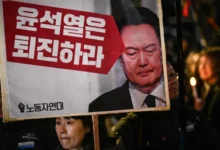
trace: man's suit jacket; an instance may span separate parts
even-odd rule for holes
[[[129,83],[127,80],[122,86],[106,93],[100,96],[92,102],[90,103],[89,108],[89,112],[100,111],[105,111],[118,110],[129,109],[133,109],[133,106],[131,98],[129,91]]]
[[[210,101],[208,107],[207,105],[208,109],[206,110],[208,110],[206,116],[207,119],[212,126],[217,132],[220,136],[220,118],[219,120],[220,112],[220,89],[218,86],[215,90],[215,93],[214,91],[212,99],[208,100]]]
[[[127,122],[125,126],[120,129],[119,133],[122,138],[123,145],[124,149],[129,150],[138,150],[140,143],[142,143],[141,147],[147,147],[143,145],[146,141],[150,141],[152,143],[151,148],[168,149],[174,148],[178,150],[176,141],[179,135],[178,132],[178,123],[176,119],[177,112],[170,111],[168,112],[159,112],[137,113],[140,119],[135,120],[131,120]],[[125,109],[133,109],[133,107],[129,90],[129,84],[128,80],[125,84],[120,87],[113,90],[102,95],[92,102],[89,106],[89,112],[100,111],[120,110]],[[105,126],[104,120],[106,116],[102,116],[99,121],[100,132],[102,128],[103,129],[101,133],[101,144],[105,142],[104,140],[106,135],[104,130]],[[119,119],[127,114],[118,114],[113,116]],[[141,133],[141,139],[140,136],[140,128],[145,129]],[[176,104],[179,100],[173,100]],[[113,150],[115,147],[112,145]],[[104,143],[102,147],[105,147]],[[150,149],[150,147],[147,148]]]

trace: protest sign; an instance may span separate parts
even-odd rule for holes
[[[157,8],[156,13],[148,9],[147,12],[151,17],[147,24],[142,23],[143,26],[134,27],[133,29],[120,30],[120,24],[111,15],[91,12],[82,9],[78,10],[53,7],[52,0],[49,6],[42,2],[38,2],[41,4],[28,3],[21,1],[2,1],[1,23],[3,32],[1,36],[2,66],[2,77],[4,117],[6,121],[21,119],[52,117],[61,116],[99,114],[113,113],[133,111],[160,111],[169,109],[169,99],[167,83],[165,51],[163,29],[161,1],[156,1]],[[153,95],[153,100],[154,106],[148,103],[144,103],[146,95]],[[143,42],[139,50],[139,43],[130,44],[135,39]],[[73,5],[77,1],[66,1]],[[137,18],[141,18],[143,14],[137,14]],[[129,13],[135,14],[136,8]],[[158,29],[158,33],[152,29],[154,28]],[[139,102],[135,102],[136,98],[141,100]],[[144,43],[143,38],[148,41]],[[141,13],[146,10],[140,10]],[[156,37],[159,32],[160,36]],[[154,37],[153,41],[150,37]]]

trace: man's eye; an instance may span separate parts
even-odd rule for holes
[[[56,125],[60,125],[61,123],[58,121],[56,121]]]
[[[129,56],[132,56],[136,54],[136,52],[132,53],[128,53]]]
[[[144,51],[150,52],[150,53],[155,51],[157,49],[148,49]]]
[[[69,121],[67,121],[67,125],[70,125],[74,123],[75,122]]]

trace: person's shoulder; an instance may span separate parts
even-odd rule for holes
[[[59,143],[55,149],[53,150],[64,150],[60,143]]]
[[[119,87],[103,94],[97,98],[89,104],[89,112],[96,111],[102,109],[106,109],[104,108],[102,107],[108,107],[113,104],[114,104],[115,101],[117,101],[117,97],[119,96],[121,92],[123,87]]]
[[[103,94],[96,99],[97,100],[105,98],[107,98],[107,99],[111,97],[118,96],[118,94],[122,92],[123,87],[119,87],[117,88],[116,88]]]
[[[85,145],[84,144],[83,150],[94,150],[94,145],[91,141],[91,143],[89,143]]]
[[[210,107],[214,108],[212,107],[214,107],[218,109],[220,108],[218,108],[220,105],[220,88],[218,88],[220,87],[216,88],[216,90],[211,102]]]

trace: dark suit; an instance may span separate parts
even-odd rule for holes
[[[206,114],[207,119],[211,125],[217,132],[220,136],[220,122],[219,118],[220,114],[220,89],[218,86],[212,94],[213,94],[213,97],[210,99],[208,104],[207,105],[209,106],[204,105],[207,107],[207,116]]]
[[[161,149],[162,148],[167,149],[171,148],[178,149],[177,147],[176,139],[178,139],[178,127],[177,123],[175,119],[177,112],[169,111],[171,112],[158,112],[138,113],[139,119],[135,120],[128,121],[126,125],[121,129],[119,134],[121,135],[124,149],[129,150],[134,150],[141,149],[137,147],[151,149],[152,147]],[[89,106],[89,112],[100,111],[120,110],[125,109],[133,109],[133,107],[129,90],[129,84],[128,80],[125,84],[120,87],[113,90],[102,95],[92,102]],[[117,149],[118,144],[115,148],[113,142],[105,136],[109,136],[105,132],[105,125],[104,121],[107,116],[99,116],[99,127],[102,132],[101,137],[101,147],[108,147],[113,150]],[[154,144],[150,147],[147,147],[144,145],[147,140]],[[115,117],[119,119],[125,116],[125,114],[116,114]],[[109,142],[110,145],[106,146],[105,142]],[[178,100],[173,100],[173,102],[178,103]],[[140,133],[141,128],[142,130],[141,136]],[[161,138],[165,138],[164,140]],[[142,143],[140,146],[140,142]]]
[[[90,103],[89,108],[89,112],[104,111],[118,110],[127,109],[133,109],[133,107],[130,94],[129,91],[129,83],[127,80],[122,86],[106,93],[105,93]],[[101,149],[111,149],[115,144],[115,139],[112,139],[108,137],[105,125],[105,118],[109,117],[107,116],[109,115],[103,115],[99,116],[99,130],[103,133],[101,134],[100,135],[100,143]],[[117,114],[115,117],[119,120],[122,117],[126,115],[124,114]]]
[[[100,96],[92,102],[90,103],[89,108],[89,112],[100,111],[105,111],[118,110],[129,109],[133,109],[133,107],[131,97],[129,91],[129,84],[128,80],[125,84],[120,87],[106,93]]]
[[[187,150],[204,150],[208,149],[205,147],[209,147],[209,149],[218,150],[220,149],[220,123],[219,119],[220,113],[220,90],[218,86],[212,86],[204,100],[205,102],[204,108],[200,111],[195,110],[191,109],[187,110],[184,112],[186,117],[186,122],[190,122],[194,124],[194,128],[193,131],[190,131],[186,132],[184,139],[185,139],[186,145],[185,146]]]
[[[83,150],[94,150],[94,146],[93,143],[89,143],[83,146]],[[55,150],[66,150],[64,149],[63,148],[59,143],[57,147]]]

